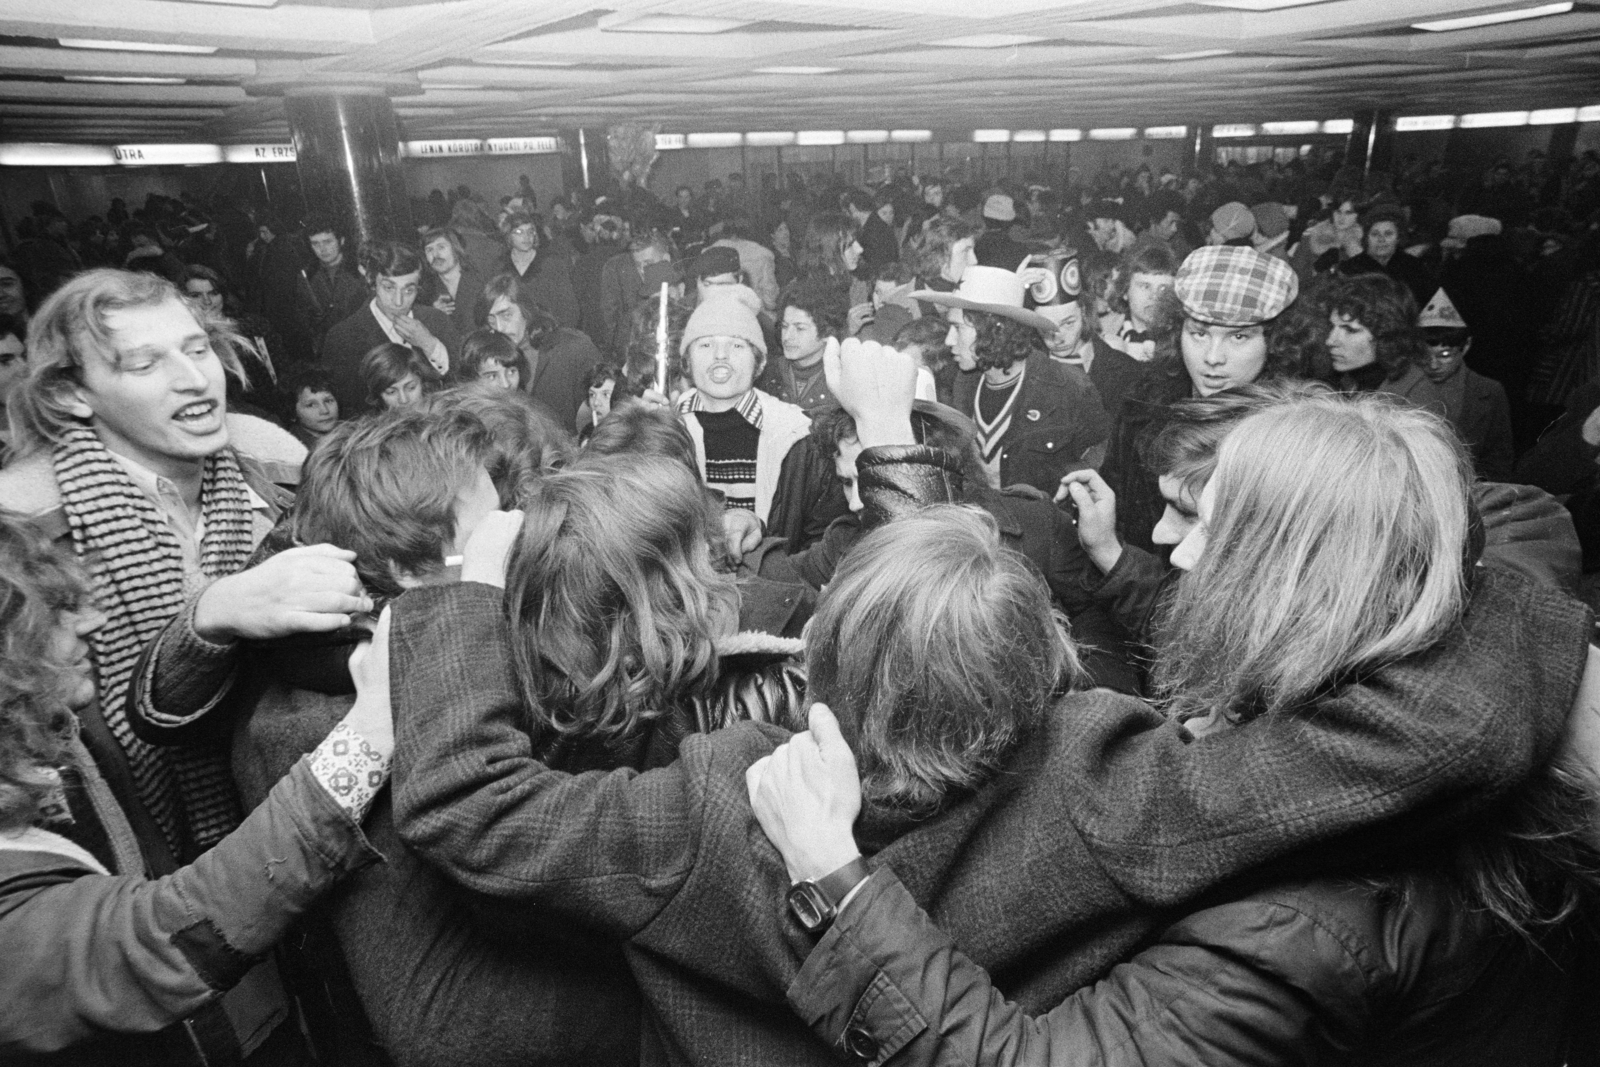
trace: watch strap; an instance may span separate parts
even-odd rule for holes
[[[815,884],[836,911],[851,891],[871,874],[871,870],[867,864],[865,857],[858,856],[857,858],[819,880]]]

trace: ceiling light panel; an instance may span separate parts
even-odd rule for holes
[[[71,38],[59,38],[59,42],[63,47],[81,49],[189,54],[212,54],[220,50],[215,46],[206,46],[160,43]]]
[[[185,85],[185,79],[177,77],[149,76],[68,75],[64,75],[63,80],[74,82],[144,85]]]
[[[1562,0],[1562,2],[1545,4],[1532,7],[1447,19],[1422,22],[1412,24],[1414,29],[1432,32],[1446,32],[1568,13],[1575,7],[1571,0]]]

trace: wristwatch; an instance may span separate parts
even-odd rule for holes
[[[819,934],[827,930],[834,920],[840,905],[852,890],[871,874],[864,857],[858,857],[846,865],[817,881],[803,880],[792,886],[787,895],[789,909],[801,925],[810,933]]]

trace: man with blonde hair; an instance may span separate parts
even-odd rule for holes
[[[231,656],[237,639],[337,628],[368,606],[347,553],[327,545],[302,548],[245,571],[251,553],[288,504],[306,450],[286,432],[260,419],[226,412],[225,377],[242,374],[231,325],[187,302],[170,282],[154,275],[104,269],[79,274],[50,296],[29,325],[29,374],[8,405],[17,460],[0,473],[0,501],[73,551],[85,568],[95,602],[107,620],[90,638],[100,704],[79,712],[84,739],[133,822],[150,875],[165,874],[194,859],[238,825],[241,814],[224,751],[198,744],[159,751],[134,734],[124,698],[136,671],[155,671],[156,656],[145,651],[159,635],[212,660]],[[227,998],[240,1045],[247,1054],[273,1031],[287,1007],[270,969],[242,982]],[[182,686],[183,677],[156,675],[155,687]]]

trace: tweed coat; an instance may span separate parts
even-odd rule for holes
[[[920,820],[865,816],[856,830],[864,850],[892,866],[918,903],[1025,1009],[1040,1012],[1106,971],[1200,893],[1248,869],[1270,866],[1286,875],[1365,859],[1476,810],[1548,759],[1561,733],[1584,666],[1592,616],[1583,605],[1506,572],[1484,572],[1465,622],[1434,649],[1328,693],[1308,714],[1275,716],[1195,741],[1137,700],[1099,691],[1067,695],[989,783]],[[397,731],[394,812],[400,838],[464,887],[608,932],[620,940],[645,1000],[643,1063],[756,1065],[835,1062],[784,1005],[785,991],[812,945],[783,907],[788,875],[750,812],[743,772],[784,738],[782,730],[750,722],[684,741],[678,762],[656,770],[563,775],[534,760],[511,673],[499,589],[467,583],[412,590],[395,605],[390,662]]]

